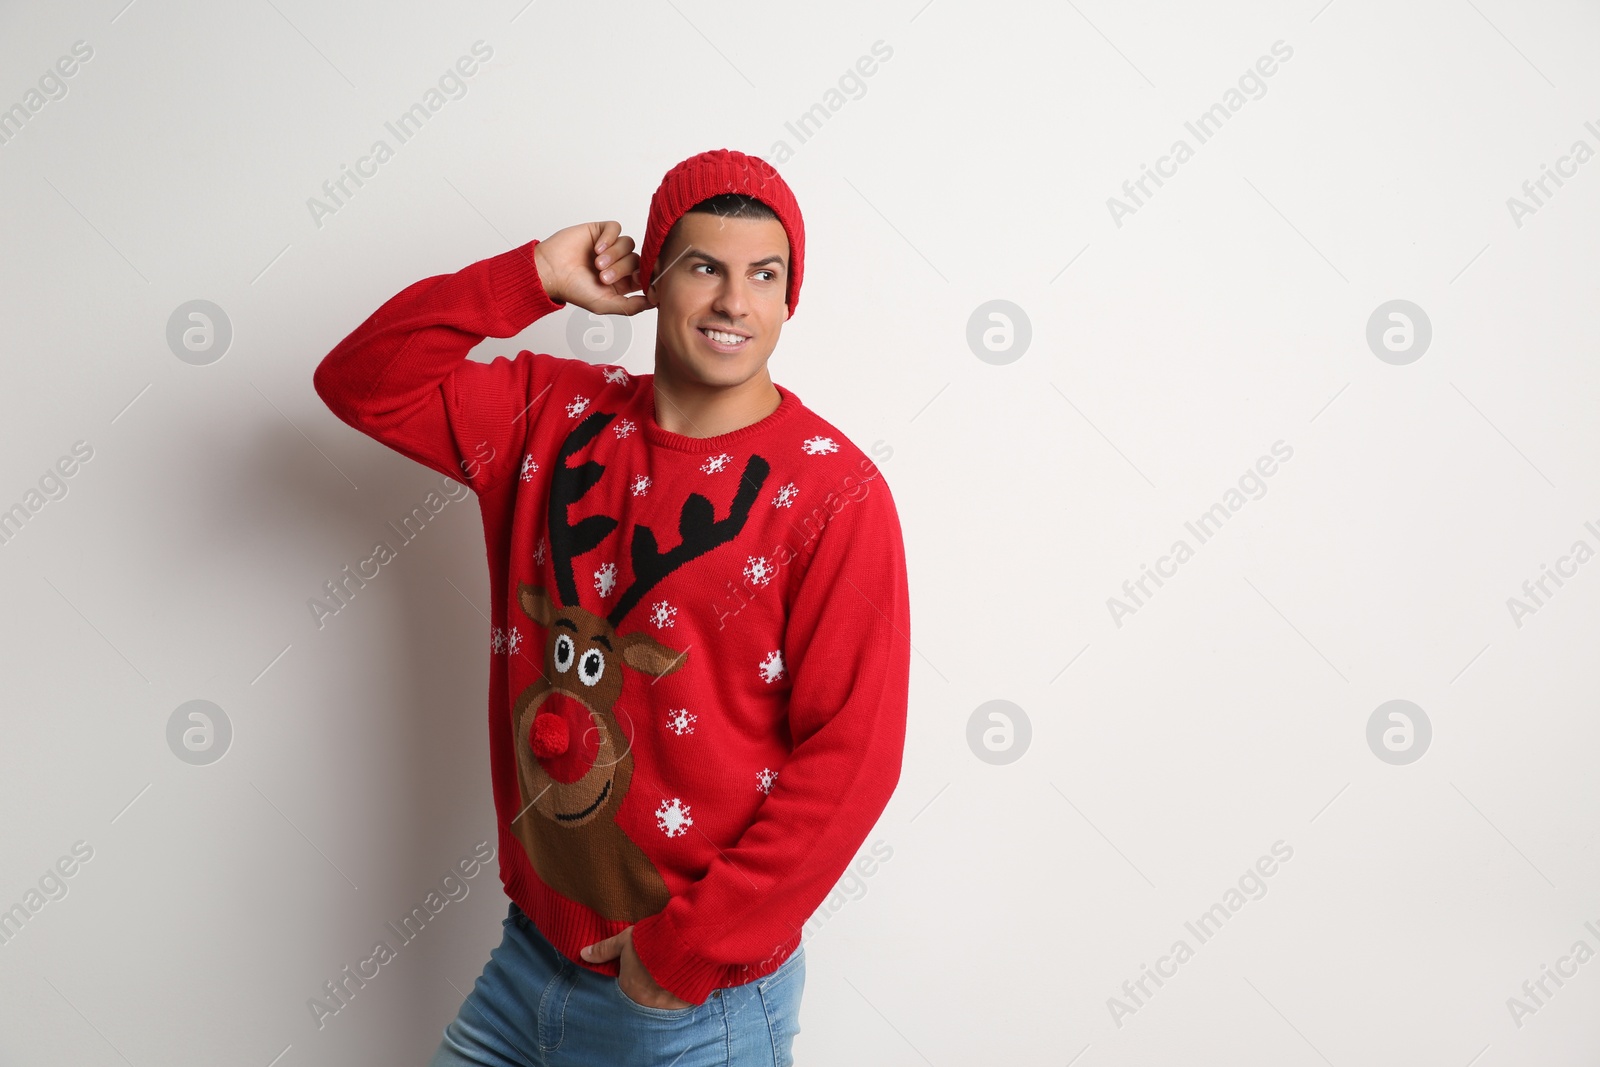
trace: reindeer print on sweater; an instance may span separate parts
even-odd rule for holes
[[[524,813],[513,826],[536,872],[546,884],[612,920],[630,923],[661,910],[668,900],[668,887],[647,855],[615,823],[615,812],[630,789],[634,755],[614,712],[626,669],[657,678],[684,668],[691,650],[676,650],[640,630],[618,632],[626,615],[667,575],[734,538],[744,526],[769,473],[769,463],[753,453],[747,460],[729,514],[718,520],[707,497],[691,492],[683,504],[677,521],[678,546],[664,552],[649,526],[635,525],[629,551],[633,580],[604,618],[581,607],[573,563],[616,530],[617,519],[599,513],[572,524],[568,511],[604,476],[605,467],[593,459],[571,467],[568,462],[617,416],[595,411],[578,424],[563,440],[551,472],[547,538],[556,581],[555,597],[546,589],[519,582],[518,603],[524,613],[546,631],[543,675],[517,696],[512,719]],[[682,801],[664,803],[669,837],[685,831]]]

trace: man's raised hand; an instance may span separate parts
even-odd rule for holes
[[[638,274],[640,262],[631,237],[621,235],[621,226],[616,220],[575,225],[561,229],[535,246],[534,255],[541,283],[551,299],[572,303],[594,314],[634,315],[652,306],[642,293],[627,295],[645,287]]]

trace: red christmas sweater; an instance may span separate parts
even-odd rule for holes
[[[314,374],[315,391],[342,421],[428,467],[467,484],[481,501],[492,601],[488,736],[505,892],[568,959],[612,977],[620,965],[581,960],[580,949],[632,925],[635,950],[657,983],[696,1005],[717,988],[747,982],[775,970],[799,946],[802,926],[832,889],[886,806],[900,776],[906,722],[910,649],[907,570],[896,507],[880,470],[853,443],[781,385],[778,409],[753,425],[700,439],[664,430],[654,419],[653,376],[527,350],[481,363],[467,355],[485,337],[510,337],[563,306],[544,293],[530,243],[448,274],[422,279],[391,298],[322,359]]]

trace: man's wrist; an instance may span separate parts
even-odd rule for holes
[[[542,253],[542,241],[535,245],[533,252],[533,257],[540,284],[549,299],[554,303],[565,304],[566,301],[552,285],[553,275],[549,265]]]

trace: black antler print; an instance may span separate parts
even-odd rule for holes
[[[769,464],[761,456],[751,455],[741,476],[740,486],[726,518],[714,521],[714,507],[707,498],[692,492],[682,506],[678,522],[680,544],[669,552],[661,553],[654,533],[644,525],[635,525],[630,551],[633,580],[607,618],[614,628],[646,593],[674,570],[691,560],[734,538],[742,528],[770,470]]]
[[[604,473],[605,466],[592,460],[571,468],[566,460],[588,444],[616,415],[597,411],[587,417],[568,434],[557,455],[552,473],[548,520],[548,533],[559,598],[567,606],[578,606],[579,599],[572,566],[573,558],[593,548],[618,525],[617,519],[604,515],[592,515],[574,525],[569,523],[568,508],[590,490]]]

